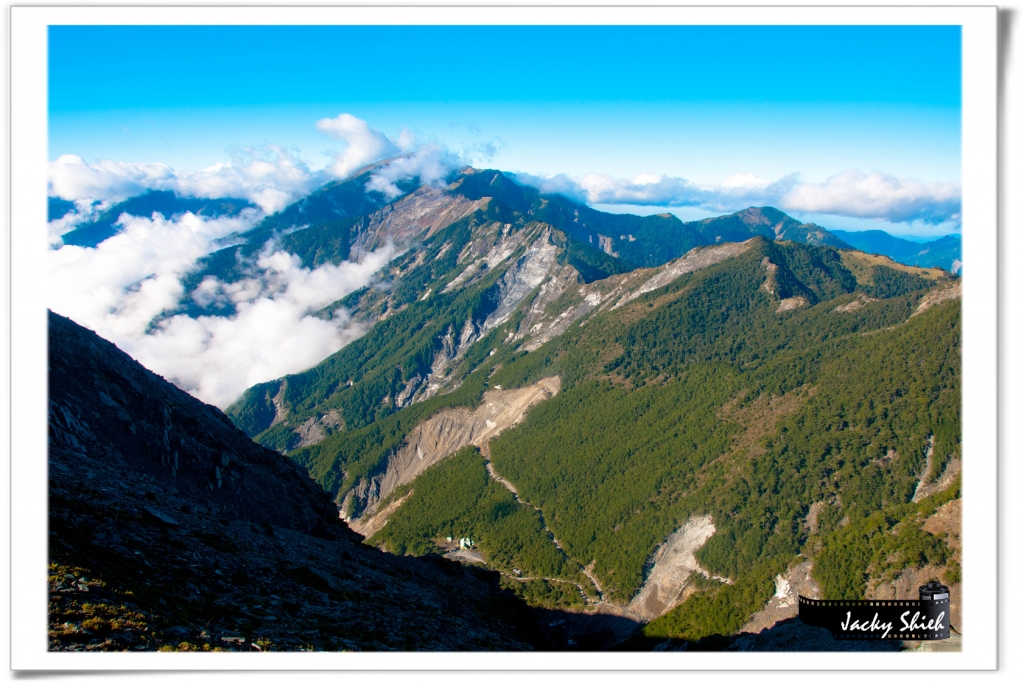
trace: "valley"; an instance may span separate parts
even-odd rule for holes
[[[958,523],[952,521],[965,461],[960,442],[960,279],[935,264],[923,269],[857,250],[834,233],[764,206],[687,224],[668,214],[643,217],[603,213],[557,195],[543,195],[497,171],[463,169],[437,185],[406,184],[392,201],[364,189],[373,167],[321,188],[200,260],[185,281],[179,308],[203,315],[232,315],[231,309],[195,294],[243,279],[255,255],[271,241],[309,266],[353,259],[388,244],[396,255],[370,283],[317,312],[327,320],[342,308],[366,333],[309,369],[252,386],[223,413],[265,454],[273,454],[302,475],[319,497],[317,520],[333,517],[337,534],[359,534],[353,556],[386,557],[394,568],[429,566],[447,589],[482,578],[479,601],[508,600],[517,625],[532,624],[537,610],[553,611],[541,642],[487,632],[488,647],[563,647],[589,632],[591,646],[681,647],[757,633],[795,616],[795,590],[845,599],[908,590],[931,577],[946,580],[959,595]],[[235,480],[226,460],[212,476],[213,494]],[[160,453],[160,466],[175,468],[179,455]],[[361,592],[325,579],[336,593]],[[468,640],[431,644],[466,649]],[[416,584],[424,602],[433,594]]]

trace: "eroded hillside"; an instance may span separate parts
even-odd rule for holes
[[[434,226],[389,267],[379,283],[338,302],[370,326],[367,334],[316,368],[253,388],[229,412],[250,435],[300,462],[373,542],[400,553],[450,552],[455,539],[473,539],[458,556],[499,570],[505,584],[533,603],[620,614],[651,623],[650,634],[698,639],[787,616],[798,564],[826,597],[863,595],[868,585],[839,579],[838,566],[895,577],[953,561],[917,524],[899,528],[895,536],[904,552],[852,551],[843,540],[851,527],[883,540],[875,515],[895,513],[897,522],[959,489],[959,282],[940,269],[918,269],[855,251],[817,226],[802,224],[772,209],[753,209],[695,225],[624,218],[617,238],[608,220],[559,198],[539,198],[495,172],[468,172],[434,196],[458,195],[475,209],[445,227]],[[498,434],[481,431],[497,393],[530,392],[554,376],[560,387],[526,406]],[[638,261],[631,246],[672,229],[659,263]]]
[[[397,488],[411,482],[425,470],[467,446],[482,447],[505,430],[521,422],[531,407],[557,394],[560,387],[560,380],[557,376],[543,379],[534,384],[518,389],[503,390],[496,388],[484,393],[480,406],[475,409],[457,408],[442,410],[416,426],[408,435],[402,446],[388,457],[384,473],[363,481],[355,488],[350,490],[340,505],[344,516],[354,522],[352,526],[358,532],[368,536],[370,530],[382,527],[395,508],[387,510],[387,515],[377,509],[379,502],[385,499]]]

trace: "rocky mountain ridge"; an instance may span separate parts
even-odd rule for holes
[[[566,642],[589,630],[592,643],[604,642],[607,624],[596,629],[577,619],[581,631],[554,631],[544,626],[557,618],[550,613],[533,610],[497,586],[497,576],[440,559],[396,557],[366,546],[340,519],[328,496],[295,463],[248,440],[218,409],[204,405],[140,366],[110,343],[61,316],[50,313],[49,444],[50,649],[58,650],[409,650],[520,650],[573,647]]]
[[[772,208],[750,209],[728,216],[685,224],[668,215],[633,224],[638,217],[604,214],[559,197],[541,197],[535,190],[517,185],[500,172],[465,169],[447,188],[421,187],[367,218],[350,235],[352,245],[335,256],[349,256],[357,243],[367,249],[389,240],[407,250],[383,271],[377,283],[325,308],[320,315],[331,316],[336,308],[344,306],[359,323],[371,326],[400,312],[416,301],[478,285],[498,267],[502,273],[484,297],[496,304],[483,319],[454,320],[440,335],[442,339],[433,359],[388,392],[376,395],[391,411],[435,395],[453,380],[444,373],[470,344],[480,339],[496,325],[505,322],[524,296],[537,286],[543,287],[526,312],[529,328],[540,333],[531,343],[535,347],[587,313],[597,295],[586,291],[574,311],[558,310],[554,321],[545,312],[560,297],[569,298],[574,283],[593,284],[638,270],[632,262],[615,252],[615,240],[591,228],[634,230],[620,237],[653,259],[654,268],[679,257],[698,245],[744,241],[755,235],[814,244],[846,245],[818,226],[805,225]],[[289,382],[303,381],[299,375],[253,387],[241,401],[227,410],[252,437],[288,421],[292,436],[279,433],[269,443],[285,450],[331,434],[341,425],[357,426],[334,410],[298,411],[289,399]],[[221,273],[214,277],[242,277],[237,252],[255,249],[266,234],[265,228],[256,228],[245,245],[232,246],[237,255],[212,254],[207,265],[224,260],[233,264],[234,275]],[[324,230],[311,226],[283,237],[282,248],[290,249],[288,242]],[[692,236],[675,246],[664,237],[669,234]],[[189,277],[189,286],[197,286],[209,268]],[[299,253],[305,265],[316,265],[308,249]],[[320,396],[315,403],[324,404],[327,396]],[[447,253],[454,246],[459,254]]]

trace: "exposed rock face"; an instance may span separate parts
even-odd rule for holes
[[[775,311],[778,314],[788,311],[797,309],[808,305],[808,302],[806,298],[802,296],[796,296],[787,298],[781,300]]]
[[[333,511],[330,500],[301,467],[248,439],[224,414],[166,383],[105,340],[58,315],[51,313],[49,374],[51,477],[69,473],[72,463],[88,466],[108,465],[129,472],[143,474],[173,487],[181,498],[200,498],[226,518],[241,518],[307,533],[327,533],[327,520]],[[177,505],[172,498],[165,505]]]
[[[620,255],[614,251],[613,240],[611,237],[603,235],[598,235],[600,249],[609,255],[617,258]]]
[[[505,274],[498,284],[498,307],[485,321],[483,333],[505,322],[526,296],[545,280],[555,263],[557,248],[550,240],[550,231],[545,231],[538,240],[531,244],[526,253]]]
[[[962,281],[958,280],[956,282],[940,289],[929,292],[923,296],[911,317],[920,314],[935,305],[944,301],[961,298],[962,294]]]
[[[415,492],[412,488],[405,495],[391,501],[386,505],[381,508],[376,509],[360,518],[352,520],[347,520],[353,530],[367,538],[371,537],[385,526],[391,515]],[[343,510],[347,505],[347,497],[346,504],[342,506]]]
[[[467,245],[459,257],[459,264],[469,260],[465,267],[442,291],[446,292],[463,287],[468,283],[475,280],[479,275],[497,267],[503,263],[520,247],[526,247],[539,235],[538,231],[531,230],[512,232],[510,224],[505,224],[500,227],[494,225],[490,231],[481,230],[481,238],[486,237],[488,232],[497,233],[493,235],[493,244],[488,246],[489,242],[483,240]],[[547,238],[550,232],[539,233]]]
[[[295,430],[300,439],[297,447],[304,447],[318,443],[331,433],[341,428],[344,423],[338,411],[329,411],[320,417],[310,417]]]
[[[845,304],[842,304],[833,309],[834,312],[843,313],[853,312],[862,308],[867,304],[878,300],[859,293],[857,298],[850,302]]]
[[[616,309],[633,301],[642,295],[669,284],[683,275],[715,264],[733,256],[744,253],[753,243],[749,241],[742,243],[730,243],[717,246],[694,249],[678,259],[658,268],[637,270],[579,286],[575,283],[577,272],[570,267],[555,270],[541,285],[539,293],[525,313],[523,321],[512,340],[530,337],[523,349],[533,351],[566,331],[573,323],[605,310]],[[548,306],[566,292],[576,288],[576,296],[561,310],[551,311]]]
[[[425,185],[410,194],[372,214],[367,228],[361,232],[353,242],[353,251],[369,252],[384,245],[389,241],[399,245],[407,245],[413,240],[422,236],[428,237],[438,230],[485,206],[488,199],[470,200],[461,195]]]
[[[784,574],[775,576],[775,593],[764,608],[753,615],[747,623],[740,629],[740,633],[759,633],[766,628],[770,628],[780,621],[796,617],[799,611],[798,596],[817,599],[821,596],[818,584],[811,576],[813,562],[808,559],[793,566]]]
[[[390,556],[363,545],[340,519],[328,495],[290,460],[249,440],[224,415],[163,381],[97,335],[50,313],[50,444],[49,448],[50,648],[58,650],[330,649],[515,649],[565,646],[572,635],[552,634],[542,626],[554,618],[531,610],[498,589],[496,575],[437,559]]]
[[[682,527],[668,537],[651,558],[652,567],[641,589],[629,604],[629,610],[643,621],[649,621],[667,612],[677,604],[687,581],[694,572],[708,574],[700,568],[694,554],[713,535],[715,528],[711,517],[706,515],[689,519]]]
[[[772,298],[777,298],[777,294],[778,284],[776,278],[776,274],[778,270],[778,265],[771,262],[767,256],[762,261],[762,266],[766,272],[766,279],[761,288]]]
[[[750,249],[753,245],[753,239],[738,243],[727,243],[715,246],[695,249],[681,257],[661,268],[637,289],[621,299],[615,306],[615,309],[635,299],[641,295],[667,285],[687,273],[702,269],[743,253]]]
[[[389,457],[385,471],[360,485],[354,493],[357,510],[356,517],[374,516],[376,505],[398,487],[412,481],[425,470],[470,444],[479,447],[521,421],[532,406],[557,394],[561,386],[560,377],[549,377],[522,389],[510,390],[495,389],[485,392],[482,405],[472,411],[462,408],[441,411],[417,426],[410,432],[403,447]],[[384,523],[378,519],[372,522],[354,523],[355,528],[360,531],[368,530],[373,524],[378,528]]]
[[[929,437],[925,453],[926,459],[924,468],[913,495],[912,502],[918,502],[949,487],[955,480],[960,471],[961,463],[959,458],[951,459],[940,474],[933,472],[934,435]]]
[[[469,264],[443,291],[448,291],[462,287],[473,281],[479,272],[485,272],[503,263],[519,247],[526,246],[525,253],[510,265],[488,295],[496,302],[495,308],[482,322],[467,319],[459,330],[451,328],[439,340],[440,348],[435,354],[430,373],[425,377],[416,376],[410,379],[396,400],[396,406],[405,405],[424,400],[451,388],[450,371],[464,355],[470,346],[496,327],[504,323],[530,293],[547,278],[556,267],[557,248],[550,240],[550,229],[543,230],[530,241],[522,232],[509,236],[507,228],[491,249],[484,255]]]

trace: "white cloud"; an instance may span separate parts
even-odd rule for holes
[[[77,228],[80,224],[96,219],[101,212],[110,205],[106,202],[94,202],[88,200],[75,201],[75,208],[64,215],[51,221],[47,225],[47,234],[48,242],[51,247],[59,247],[62,243],[61,236]]]
[[[572,178],[565,174],[559,174],[547,177],[539,176],[523,173],[509,174],[519,183],[537,188],[543,194],[560,194],[581,202],[598,203],[596,198],[588,198],[587,193],[582,186],[580,179]],[[606,176],[611,181],[615,180]]]
[[[75,201],[85,207],[99,201],[101,209],[150,190],[171,190],[179,195],[209,198],[236,197],[247,199],[269,214],[280,210],[329,180],[347,177],[359,169],[388,157],[395,157],[374,171],[367,189],[380,191],[392,199],[400,194],[396,182],[418,176],[424,184],[435,183],[447,176],[450,171],[466,164],[460,157],[438,144],[419,145],[414,134],[406,128],[394,142],[364,121],[346,112],[334,117],[316,121],[316,129],[346,142],[346,148],[335,156],[326,169],[315,172],[294,153],[275,145],[237,149],[231,160],[196,171],[178,172],[164,164],[147,164],[102,160],[90,164],[74,154],[62,155],[49,164],[49,195]],[[50,226],[51,241],[85,218],[80,207],[79,215],[67,217],[60,223]]]
[[[236,305],[237,313],[231,317],[175,315],[162,323],[153,334],[136,335],[128,352],[140,361],[204,401],[226,407],[250,386],[313,366],[365,332],[363,326],[352,323],[345,309],[339,309],[329,321],[311,315],[319,309],[368,283],[373,275],[395,255],[394,247],[389,245],[366,256],[362,262],[344,262],[338,265],[326,264],[314,269],[303,268],[297,257],[281,251],[264,253],[257,263],[261,272],[255,277],[229,284],[213,281],[208,288],[219,288]]]
[[[164,185],[174,180],[174,173],[168,166],[161,164],[140,164],[102,160],[93,165],[88,164],[78,156],[65,153],[49,164],[49,195],[61,197],[68,200],[81,200],[85,199],[116,202],[142,193],[149,189],[163,189]]]
[[[274,240],[267,243],[244,280],[226,283],[207,276],[191,296],[200,308],[231,303],[232,316],[202,315],[191,317],[178,311],[184,288],[181,281],[201,257],[224,245],[223,238],[252,229],[263,215],[275,212],[333,177],[343,177],[368,164],[405,152],[374,167],[366,188],[394,197],[401,193],[396,183],[416,176],[423,183],[437,183],[462,162],[457,155],[436,144],[419,145],[411,132],[403,131],[396,143],[349,113],[318,121],[317,128],[348,143],[327,169],[314,173],[296,154],[272,145],[237,150],[230,161],[192,172],[177,172],[165,165],[102,161],[91,164],[74,155],[63,155],[50,164],[50,195],[76,201],[77,210],[48,224],[49,306],[108,338],[146,366],[203,400],[225,408],[251,385],[313,366],[365,332],[341,309],[328,321],[313,315],[322,307],[369,283],[375,273],[396,254],[392,244],[361,257],[359,261],[303,268],[297,257],[276,249]],[[115,203],[150,190],[170,190],[182,196],[246,198],[259,206],[232,218],[209,219],[189,213],[171,218],[120,216],[121,232],[92,248],[62,245],[60,236]]]
[[[307,194],[323,181],[318,174],[311,172],[308,166],[294,154],[283,148],[273,145],[268,145],[262,148],[242,148],[229,163],[220,163],[199,171],[179,174],[174,190],[182,195],[212,198],[236,196],[245,198],[261,207],[266,214],[277,212],[293,201]]]
[[[360,261],[303,268],[298,257],[277,249],[273,240],[267,243],[244,280],[229,283],[208,275],[191,295],[198,307],[215,312],[217,304],[230,304],[234,314],[189,316],[179,311],[184,276],[195,268],[197,260],[224,245],[223,238],[252,229],[263,215],[278,211],[332,178],[341,177],[386,157],[393,157],[374,167],[366,187],[394,198],[401,193],[396,183],[414,177],[426,184],[438,183],[462,163],[459,156],[436,144],[419,145],[414,134],[404,129],[395,142],[356,117],[346,113],[317,121],[316,128],[347,143],[327,168],[314,173],[296,154],[277,146],[237,149],[230,160],[198,171],[178,172],[163,164],[142,164],[101,160],[91,164],[74,155],[62,155],[49,165],[49,194],[76,202],[76,210],[48,224],[49,307],[98,332],[148,367],[202,400],[225,408],[251,385],[312,367],[366,331],[341,308],[328,321],[315,316],[316,311],[366,285],[396,253],[393,244],[360,257]],[[150,190],[170,190],[179,195],[211,198],[242,197],[259,206],[232,218],[209,219],[189,213],[179,216],[120,217],[121,231],[93,248],[63,245],[60,236],[114,204]]]
[[[605,204],[663,206],[702,206],[712,200],[714,196],[705,189],[686,179],[653,174],[642,174],[631,180],[619,178],[604,174],[589,173],[577,178],[561,174],[546,178],[522,174],[514,176],[518,181],[536,187],[544,194],[561,194],[588,204]]]
[[[411,131],[407,129],[403,129],[401,132],[397,141],[397,145],[401,150],[406,152],[414,150],[417,145],[417,140],[415,134]]]
[[[209,198],[238,197],[246,199],[261,207],[265,213],[273,213],[312,190],[321,180],[305,163],[283,148],[270,145],[260,149],[248,148],[241,149],[230,162],[220,163],[198,171],[178,172],[163,164],[140,164],[102,160],[90,165],[75,154],[62,155],[49,164],[49,194],[80,203],[98,201],[108,205],[151,190],[170,190],[180,195]]]
[[[823,183],[805,183],[796,186],[780,199],[781,208],[793,210],[866,218],[880,218],[894,223],[916,221],[934,224],[960,220],[961,200],[960,184],[956,183],[921,182],[901,179],[877,171],[867,174],[858,170],[850,170],[831,177]]]
[[[189,213],[176,220],[166,220],[158,215],[153,218],[122,217],[123,231],[103,242],[96,249],[74,246],[65,246],[48,252],[50,307],[98,330],[99,326],[122,337],[132,330],[144,329],[153,317],[176,304],[182,292],[179,278],[202,256],[210,252],[216,239],[252,226],[254,216],[251,211],[242,217],[207,220]]]
[[[632,184],[636,186],[650,185],[659,183],[665,176],[652,173],[645,173],[639,175],[633,179]]]
[[[256,261],[251,277],[229,284],[208,277],[193,297],[200,304],[219,300],[233,302],[237,311],[231,317],[171,315],[149,330],[153,318],[174,312],[184,291],[181,280],[199,258],[213,250],[219,238],[251,228],[258,215],[251,210],[236,218],[205,219],[189,213],[176,219],[123,217],[124,231],[93,248],[66,246],[48,252],[49,307],[98,332],[148,367],[203,400],[225,408],[249,386],[310,367],[365,332],[341,310],[329,321],[311,315],[322,307],[367,284],[374,273],[396,254],[391,245],[365,256],[362,261],[303,268],[297,257],[278,250],[269,241]]]
[[[543,177],[521,174],[514,176],[518,181],[537,188],[544,194],[561,194],[592,205],[597,204],[677,207],[691,206],[713,211],[732,212],[754,205],[771,205],[782,209],[863,218],[872,218],[901,223],[918,221],[929,224],[960,222],[960,186],[956,183],[925,183],[901,179],[877,171],[867,174],[857,170],[850,170],[832,177],[823,183],[803,183],[795,173],[772,181],[747,173],[730,176],[721,186],[699,185],[686,179],[645,173],[631,180],[600,174],[587,174],[580,177],[561,175]]]
[[[411,153],[390,160],[374,171],[366,185],[367,189],[381,192],[391,200],[402,193],[395,183],[405,179],[417,178],[421,184],[435,184],[441,181],[455,168],[464,165],[459,158],[445,148],[433,144],[423,146]]]
[[[453,169],[466,164],[459,157],[443,146],[431,143],[419,146],[415,135],[407,129],[402,130],[397,140],[393,141],[381,132],[368,126],[367,122],[345,112],[334,118],[325,118],[316,122],[319,131],[343,139],[347,144],[346,150],[335,156],[328,170],[334,177],[343,178],[364,167],[387,157],[393,157],[374,169],[366,186],[368,190],[381,192],[391,200],[402,194],[396,183],[404,179],[417,178],[421,184],[434,184],[446,177]]]
[[[335,156],[329,171],[337,178],[346,178],[354,171],[369,163],[400,153],[400,148],[378,130],[370,128],[366,121],[347,113],[343,113],[334,118],[323,118],[316,122],[316,128],[322,132],[345,141],[348,145],[343,152]]]

